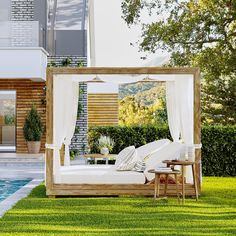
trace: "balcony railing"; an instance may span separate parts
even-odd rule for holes
[[[8,47],[12,48],[17,47],[45,47],[46,42],[45,41],[45,30],[40,26],[38,21],[0,21],[0,47]]]

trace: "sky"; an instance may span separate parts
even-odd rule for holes
[[[160,51],[154,54],[150,54],[145,61],[140,58],[146,54],[139,52],[138,45],[134,44],[140,39],[141,33],[141,28],[137,26],[129,28],[125,22],[122,18],[121,0],[94,0],[95,24],[95,46],[96,50],[95,54],[97,67],[127,67],[150,66],[159,66],[168,60],[169,55]],[[103,84],[101,83],[99,84],[89,84],[88,89],[89,93],[103,92],[108,93],[114,92],[114,93],[118,92],[118,85],[111,84],[107,83]],[[146,22],[156,19],[152,19],[147,15],[142,15],[142,19]],[[132,42],[134,46],[130,46]]]
[[[129,28],[125,22],[121,17],[122,15],[121,4],[121,0],[94,0],[95,16],[95,34],[96,56],[96,66],[140,66],[149,65],[149,61],[152,66],[160,64],[168,58],[168,54],[159,51],[155,54],[150,54],[147,60],[139,59],[146,54],[140,53],[138,47],[135,43],[139,38],[140,40],[141,31],[140,27],[136,26]],[[146,15],[142,15],[143,19],[141,20],[147,21],[151,19]],[[131,42],[135,46],[130,45]]]

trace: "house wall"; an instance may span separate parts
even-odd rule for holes
[[[33,20],[34,12],[34,0],[11,0],[11,20],[14,21],[28,21]]]
[[[33,102],[36,106],[38,111],[41,116],[42,121],[46,128],[46,115],[45,92],[45,82],[33,82],[30,80],[8,79],[10,80],[4,79],[0,79],[0,90],[16,90],[16,153],[27,153],[27,145],[23,135],[23,128],[26,116],[28,112],[31,109]],[[44,134],[41,141],[41,148],[40,152],[45,152],[45,134]]]
[[[80,83],[79,88],[80,91],[79,102],[81,105],[81,112],[79,118],[76,123],[76,126],[79,131],[79,132],[74,134],[74,136],[72,140],[70,148],[78,150],[81,154],[83,152],[85,148],[88,144],[88,103],[87,84],[83,83]],[[71,64],[67,66],[69,67],[78,67],[78,63],[79,63],[83,62],[83,66],[86,67],[87,65],[87,58],[82,56],[74,55],[57,55],[55,56],[49,56],[48,59],[48,65],[52,65],[56,67],[62,67],[62,63],[64,59],[70,58],[71,60]]]
[[[79,102],[81,107],[80,109],[79,118],[76,123],[76,125],[79,130],[79,132],[74,134],[74,136],[72,139],[71,145],[70,148],[79,150],[79,152],[83,154],[88,144],[88,99],[87,88],[87,84],[83,83],[80,83],[79,86],[80,95],[79,96]]]
[[[1,3],[0,12],[0,21],[6,21],[10,20],[11,10],[11,4],[10,0],[1,0],[0,3]]]
[[[64,55],[48,56],[48,64],[51,65],[52,63],[55,64],[56,67],[62,67],[62,63],[64,59],[70,58],[71,60],[71,64],[68,66],[73,67],[77,67],[79,62],[83,62],[83,66],[86,67],[87,65],[87,58],[82,56],[77,55],[73,55],[69,54],[68,55]]]
[[[38,21],[40,26],[40,41],[39,39],[40,46],[47,50],[47,23],[48,17],[47,4],[47,0],[34,0],[34,10],[33,19],[34,21]]]
[[[56,34],[55,50],[56,55],[79,55],[86,56],[86,41],[87,43],[86,34],[87,34],[85,30],[58,30],[57,29]]]

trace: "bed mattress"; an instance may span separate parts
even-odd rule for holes
[[[56,183],[67,184],[143,184],[146,182],[146,178],[144,174],[139,172],[131,171],[116,171],[114,165],[76,165],[78,166],[73,166],[61,167],[61,173],[60,177],[55,178],[56,182]]]

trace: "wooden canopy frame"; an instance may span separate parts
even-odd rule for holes
[[[47,79],[46,83],[47,91],[46,99],[47,103],[46,108],[46,118],[47,126],[46,141],[49,145],[53,143],[53,79],[54,75],[63,75],[68,74],[72,75],[93,74],[95,75],[100,74],[115,74],[113,75],[122,74],[170,74],[168,75],[178,74],[193,75],[194,83],[194,144],[201,144],[201,132],[200,109],[200,70],[197,68],[169,68],[149,67],[127,68],[120,68],[116,67],[114,68],[47,68]],[[55,184],[53,177],[53,150],[47,148],[46,153],[46,192],[49,197],[62,196],[68,196],[109,195],[153,195],[153,184],[75,184]],[[201,180],[201,150],[197,149],[195,152],[196,162],[195,167],[197,179],[197,185],[198,191],[200,194]],[[191,196],[195,196],[194,185],[192,184],[186,184],[186,195]],[[168,195],[175,195],[175,185],[169,187]],[[164,186],[161,185],[160,192],[162,194],[164,190]]]

